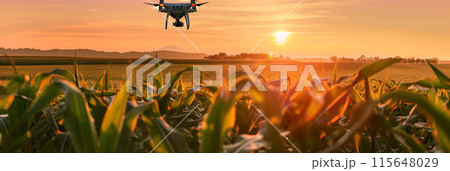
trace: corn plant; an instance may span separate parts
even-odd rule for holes
[[[367,65],[353,75],[338,77],[337,72],[339,64],[337,62],[329,79],[322,79],[327,91],[321,92],[313,88],[307,88],[300,92],[295,92],[295,87],[290,87],[287,92],[279,92],[280,80],[269,82],[262,77],[258,78],[268,90],[262,93],[253,88],[247,92],[231,92],[222,87],[200,85],[200,91],[196,91],[182,82],[181,78],[184,73],[192,71],[196,68],[189,67],[172,75],[169,88],[161,94],[149,94],[155,100],[147,101],[148,97],[127,93],[124,88],[114,88],[110,82],[108,70],[101,74],[95,82],[86,81],[79,71],[75,60],[74,73],[64,70],[55,70],[49,73],[42,73],[34,75],[19,74],[10,80],[8,84],[0,86],[0,152],[183,152],[363,152],[450,152],[450,121],[449,100],[450,79],[433,65],[429,64],[437,79],[426,79],[404,84],[401,80],[382,80],[370,79],[373,75],[401,60],[390,58]],[[154,84],[142,87],[143,91],[159,89],[165,84],[162,74],[154,76]],[[237,79],[237,89],[241,88],[249,81],[251,76],[242,76]]]

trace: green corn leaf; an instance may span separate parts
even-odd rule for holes
[[[177,91],[180,92],[182,92],[185,86],[184,87],[184,83],[182,79],[180,79],[178,83]]]
[[[370,64],[362,68],[358,73],[356,78],[353,82],[352,85],[355,85],[361,81],[371,76],[388,67],[393,64],[398,62],[402,60],[401,59],[393,58],[387,58],[389,59],[384,59]]]
[[[431,88],[446,89],[450,89],[450,84],[446,84],[442,82],[432,81],[434,80],[428,79],[424,79],[413,83],[408,84],[404,84],[401,86],[405,87],[409,87],[413,85],[416,85],[427,88]]]
[[[94,88],[93,89],[97,91],[101,91],[104,87],[104,83],[105,73],[104,73],[100,75],[96,81],[94,85]]]
[[[93,119],[90,113],[88,106],[84,97],[80,90],[74,86],[66,83],[60,82],[54,82],[61,90],[65,92],[66,96],[66,100],[67,110],[65,114],[64,126],[70,133],[71,142],[72,142],[77,152],[98,152],[99,148],[99,142],[94,124]]]
[[[13,142],[7,145],[6,146],[5,148],[7,152],[15,152],[20,148],[26,143],[28,142],[32,139],[38,139],[38,137],[42,137],[47,130],[49,129],[48,125],[45,121],[41,121],[35,125],[31,130],[27,132],[19,138]]]
[[[189,67],[173,75],[172,76],[170,82],[171,83],[170,86],[165,93],[163,93],[157,98],[155,99],[161,99],[157,101],[159,102],[159,108],[161,111],[161,113],[167,113],[169,109],[168,110],[169,103],[170,105],[171,91],[172,91],[174,87],[176,82],[180,79],[182,74],[186,72],[193,71],[194,67]]]
[[[327,112],[322,115],[317,116],[315,120],[316,123],[319,123],[324,125],[333,123],[337,121],[344,113],[347,109],[350,100],[349,99],[349,93],[345,93],[348,91],[348,87],[340,86],[334,86],[331,90],[327,91],[325,95],[325,106],[327,106],[332,103],[336,103],[335,104],[328,108]],[[346,96],[340,97],[343,93]],[[336,99],[340,99],[339,100],[335,102]]]
[[[7,110],[8,115],[11,126],[11,130],[9,134],[9,136],[13,136],[16,138],[26,132],[28,127],[23,126],[23,125],[27,125],[30,123],[26,120],[29,119],[22,116],[25,114],[31,103],[30,99],[23,98],[25,97],[23,96],[15,96],[13,102]],[[13,139],[15,138],[9,137],[7,138],[9,139]]]
[[[66,133],[58,133],[60,134],[56,135],[55,140],[56,148],[56,152],[60,153],[69,152],[70,152],[70,135]]]
[[[108,108],[105,115],[102,125],[101,129],[100,142],[100,152],[115,152],[117,147],[118,142],[120,137],[120,133],[122,129],[123,125],[123,120],[125,113],[128,98],[128,94],[125,88],[122,88],[114,98],[114,99]]]
[[[86,86],[86,82],[82,73],[79,73],[80,87],[83,88],[90,89],[90,88],[87,84]]]
[[[51,74],[59,75],[65,78],[72,83],[76,84],[76,82],[73,75],[69,71],[65,70],[58,69],[54,70],[49,74]]]
[[[333,69],[332,76],[332,83],[333,85],[337,83],[337,73],[338,61],[336,61]]]
[[[23,120],[26,120],[30,118],[36,113],[39,111],[40,111],[45,107],[49,106],[50,104],[61,92],[56,84],[51,84],[35,99],[31,105],[27,110],[23,116]]]
[[[450,84],[450,78],[449,78],[445,75],[436,67],[427,61],[427,62],[432,69],[439,81],[446,84]]]
[[[25,130],[22,128],[26,128],[26,124],[27,126],[30,118],[33,118],[34,114],[35,114],[40,111],[45,107],[49,106],[50,104],[61,92],[55,84],[51,84],[34,100],[30,106],[20,117],[15,120],[11,121],[13,127],[12,128],[9,135],[12,137],[13,136],[19,134]]]
[[[168,117],[170,118],[172,116],[176,116],[179,112],[192,104],[195,98],[195,92],[190,92],[189,90],[185,90],[182,94],[180,98],[174,104],[169,112],[169,113]]]
[[[43,147],[39,149],[39,153],[49,153],[54,152],[56,151],[56,147],[55,138],[51,138],[53,139],[48,140]]]
[[[383,95],[385,86],[387,81],[387,78],[389,77],[386,76],[385,80],[383,80],[378,89],[376,94],[374,94],[376,100],[380,100],[378,99]]]
[[[331,146],[323,150],[323,152],[329,153],[330,152],[335,152],[339,150],[349,139],[353,137],[356,132],[364,126],[373,115],[374,113],[374,109],[375,105],[373,101],[369,101],[364,103],[360,103],[351,110],[349,123],[350,125],[349,130],[342,136]]]
[[[208,153],[216,153],[223,152],[223,142],[227,134],[233,127],[235,120],[235,106],[234,104],[235,98],[239,98],[226,93],[225,89],[219,90],[219,96],[215,99],[215,103],[211,110],[205,119],[203,120],[201,137],[202,141],[201,146],[201,152]]]
[[[80,87],[79,78],[78,62],[77,61],[77,54],[75,53],[74,63],[75,79],[75,83],[76,87]]]
[[[418,140],[412,136],[401,129],[393,128],[393,132],[394,138],[398,141],[402,148],[409,152],[414,153],[424,153],[426,152],[424,147],[422,143]]]
[[[69,146],[70,148],[70,139],[68,134],[66,133],[61,132],[59,133],[51,139],[46,142],[44,146],[39,149],[39,153],[62,153],[64,152],[69,153],[71,152]]]
[[[401,100],[412,102],[417,104],[427,111],[432,116],[436,126],[435,130],[437,131],[437,136],[435,136],[445,153],[446,152],[450,152],[450,113],[441,105],[437,105],[431,102],[431,101],[420,95],[415,93],[403,91],[399,91],[387,95],[382,98],[382,102],[388,99]]]
[[[255,114],[252,112],[250,112],[255,110],[250,110],[248,106],[252,104],[249,104],[246,100],[242,100],[236,103],[236,125],[239,126],[239,133],[242,134],[249,134],[252,124],[256,124],[254,123],[251,122],[255,119],[254,118]]]
[[[6,92],[11,94],[16,92],[17,91],[30,80],[30,76],[28,75],[19,75],[10,80],[7,86],[6,87]]]
[[[92,116],[94,119],[95,126],[98,133],[102,132],[101,131],[101,126],[104,119],[105,114],[108,108],[108,104],[104,101],[99,98],[101,96],[99,95],[95,95],[85,94],[86,99],[88,103],[89,108]]]
[[[41,73],[43,74],[37,74],[32,81],[32,83],[30,91],[28,97],[32,99],[34,99],[37,95],[37,94],[51,78],[51,74],[45,73]]]
[[[93,95],[101,97],[108,97],[116,95],[116,92],[114,91],[107,91],[98,93],[97,92],[93,93]]]
[[[350,99],[355,103],[360,103],[364,102],[364,101],[360,94],[353,88],[352,87],[350,94]]]
[[[45,118],[46,121],[49,126],[52,130],[55,135],[59,133],[59,130],[55,119],[53,115],[50,110],[51,109],[44,109],[43,111]]]
[[[143,118],[144,123],[149,131],[152,138],[151,141],[153,149],[151,152],[167,153],[169,152],[173,153],[174,152],[179,152],[184,153],[191,152],[183,135],[176,130],[175,130],[167,124],[161,116],[159,111],[158,106],[156,101],[154,101],[148,110],[144,113]]]
[[[105,78],[104,76],[103,83],[102,92],[107,91],[110,89],[109,80],[110,82],[109,77],[109,69],[105,71]]]
[[[157,89],[161,88],[164,84],[164,81],[162,73],[160,69],[160,63],[158,63],[160,62],[156,63],[155,70],[158,74],[154,77],[155,83],[157,85],[155,85]]]
[[[0,86],[0,112],[4,112],[5,111],[10,107],[14,100],[15,96],[15,95],[8,93],[5,87],[4,86]]]
[[[148,109],[150,107],[151,103],[145,103],[147,104],[140,105],[134,108],[130,111],[126,113],[124,120],[123,126],[120,137],[116,152],[120,153],[124,153],[128,152],[128,148],[130,144],[131,134],[135,129],[137,124],[138,118],[138,116]]]

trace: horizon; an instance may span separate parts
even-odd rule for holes
[[[407,57],[428,58],[437,57],[441,60],[450,60],[450,53],[444,47],[450,38],[450,12],[445,8],[450,2],[437,0],[423,2],[418,0],[409,1],[401,0],[393,2],[386,0],[373,2],[369,0],[344,0],[339,2],[320,0],[313,1],[305,0],[255,51],[255,53],[271,53],[298,58],[321,58],[333,56],[358,57],[362,55],[386,57],[397,55]],[[164,31],[164,19],[153,7],[143,4],[144,0],[124,1],[114,0],[93,2],[82,0],[76,2],[55,0],[45,0],[38,2],[27,0],[6,0],[0,6],[0,13],[7,17],[0,18],[0,35],[3,39],[0,46],[14,48],[28,47],[38,49],[90,49],[98,51],[106,51],[121,52],[134,51],[138,52],[156,50],[162,47],[173,46],[183,49],[190,53],[198,52],[172,27]],[[191,15],[191,29],[179,28],[200,51],[200,53],[215,54],[222,52],[229,54],[250,53],[257,43],[300,1],[294,0],[272,1],[241,1],[217,0],[198,8],[198,13]],[[165,2],[183,2],[173,0]]]
[[[210,55],[216,55],[220,53],[224,53],[226,52],[220,52],[212,54],[211,54],[200,52],[176,51],[178,50],[162,49],[166,47],[164,47],[159,49],[144,51],[106,51],[91,49],[49,49],[27,48],[29,47],[21,48],[12,48],[0,47],[0,49],[11,50],[36,50],[44,52],[49,51],[57,50],[66,51],[70,51],[85,50],[97,52],[102,53],[117,53],[121,54],[132,53],[144,53],[165,52],[169,52],[185,54],[203,54],[208,55],[204,57],[206,57]],[[328,60],[332,57],[351,59],[356,59],[360,57],[364,56],[368,58],[380,58],[382,59],[400,57],[406,59],[412,58],[421,59],[430,59],[433,57],[426,57],[404,56],[398,55],[390,56],[386,56],[382,57],[378,56],[369,56],[362,54],[364,55],[350,57],[346,56],[338,56],[334,55],[327,57],[326,56],[322,57],[302,57],[284,56],[281,54],[273,54],[261,52],[241,52],[239,53],[225,53],[227,54],[225,55],[231,56],[243,54],[247,53],[250,54],[260,54],[273,55],[276,57],[282,57],[280,56],[286,57],[292,59],[313,59],[324,60],[324,59]],[[442,62],[450,61],[450,59],[444,59],[438,58],[439,61],[444,61]],[[170,48],[178,48],[180,47],[173,46]],[[5,54],[12,57],[13,57],[16,55],[11,55]],[[78,56],[81,57],[88,57],[86,56]],[[193,58],[185,58],[188,59],[195,59]],[[53,55],[47,55],[50,56],[55,56]],[[21,56],[23,55],[19,55],[17,56]]]

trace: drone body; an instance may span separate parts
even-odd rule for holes
[[[173,26],[178,27],[183,27],[184,23],[179,20],[185,17],[186,21],[187,28],[189,31],[190,26],[189,13],[193,13],[197,12],[197,6],[201,6],[208,3],[208,2],[198,4],[197,5],[196,0],[191,0],[191,3],[164,3],[164,0],[160,0],[160,4],[145,3],[149,5],[158,6],[159,8],[159,12],[167,13],[166,20],[165,28],[167,31],[167,28],[169,16],[173,17],[176,21],[173,24]]]

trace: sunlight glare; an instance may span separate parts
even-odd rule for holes
[[[290,34],[290,32],[280,31],[275,33],[274,34],[276,44],[281,45],[285,44],[287,41],[287,39]]]

